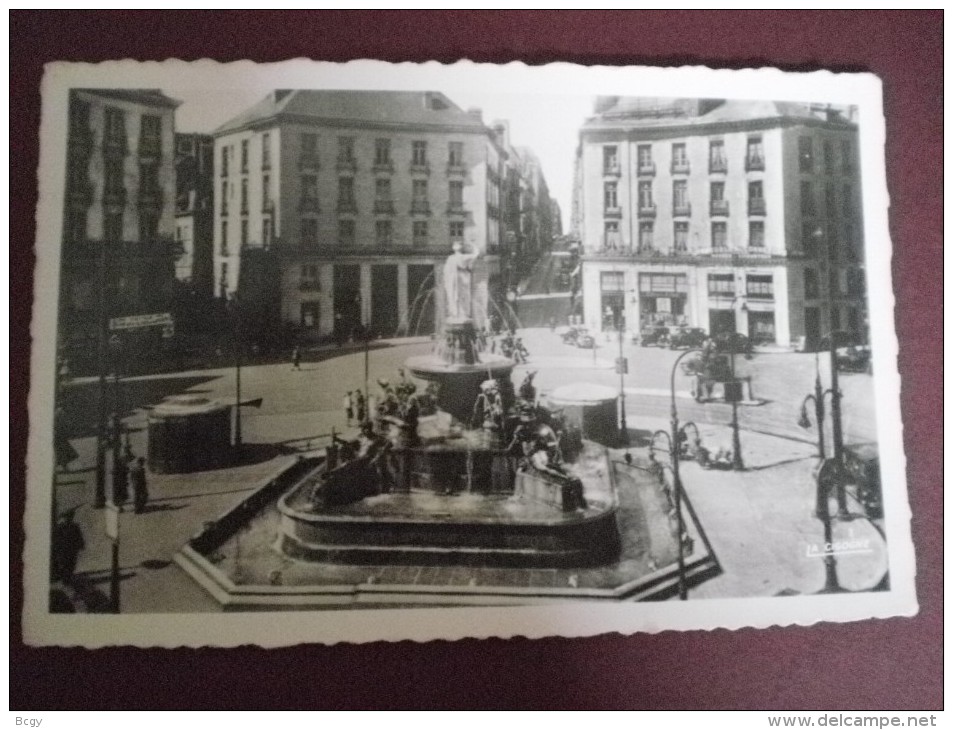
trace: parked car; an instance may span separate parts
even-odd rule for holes
[[[836,363],[839,370],[854,372],[871,372],[871,351],[869,346],[861,345],[848,345],[850,346],[836,348]]]
[[[708,336],[706,331],[700,328],[696,328],[682,327],[671,333],[669,337],[669,347],[672,349],[686,348],[688,349],[701,347],[704,343]]]
[[[575,344],[578,348],[590,349],[594,348],[596,345],[595,339],[587,330],[582,330],[577,336]]]
[[[581,332],[585,332],[586,329],[572,324],[566,331],[561,334],[562,340],[564,344],[575,346],[578,338]]]
[[[647,347],[650,346],[663,346],[669,343],[670,329],[663,325],[649,325],[641,330],[639,338],[641,346]]]
[[[876,519],[883,517],[882,496],[878,449],[873,445],[866,444],[848,447],[845,451],[845,464],[850,480],[856,487],[856,496],[869,518]]]

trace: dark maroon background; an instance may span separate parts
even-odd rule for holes
[[[942,311],[942,12],[805,11],[425,12],[120,12],[98,13],[11,11],[11,513],[11,709],[118,708],[526,708],[937,709],[941,707],[942,567],[941,377]],[[22,527],[35,205],[42,64],[54,60],[93,61],[126,57],[272,61],[301,57],[333,61],[367,58],[395,61],[567,62],[583,64],[742,67],[770,65],[792,70],[872,71],[883,79],[887,125],[887,165],[891,213],[904,427],[921,611],[917,617],[812,627],[565,639],[308,646],[277,650],[34,650],[23,647],[20,632]]]

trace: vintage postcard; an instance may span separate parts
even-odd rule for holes
[[[902,447],[880,82],[872,75],[598,67],[285,62],[277,65],[121,62],[49,65],[43,85],[25,555],[24,641],[36,645],[188,646],[623,633],[839,622],[916,613],[914,558]]]

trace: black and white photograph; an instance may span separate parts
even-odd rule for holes
[[[297,62],[273,65],[129,62],[51,65],[43,87],[36,287],[44,302],[34,316],[24,626],[28,643],[97,646],[119,643],[150,646],[562,635],[800,624],[913,614],[917,604],[900,426],[880,86],[872,75],[683,69]]]

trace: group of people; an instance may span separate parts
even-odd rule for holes
[[[149,499],[144,457],[136,457],[127,443],[120,454],[117,449],[113,464],[113,503],[117,506],[123,506],[130,498],[129,490],[131,486],[132,493],[133,511],[137,514],[144,512]]]
[[[499,352],[505,357],[513,359],[518,363],[524,364],[528,362],[530,354],[520,337],[516,336],[511,330],[499,339]],[[497,341],[495,338],[491,344],[491,352],[496,352]]]

